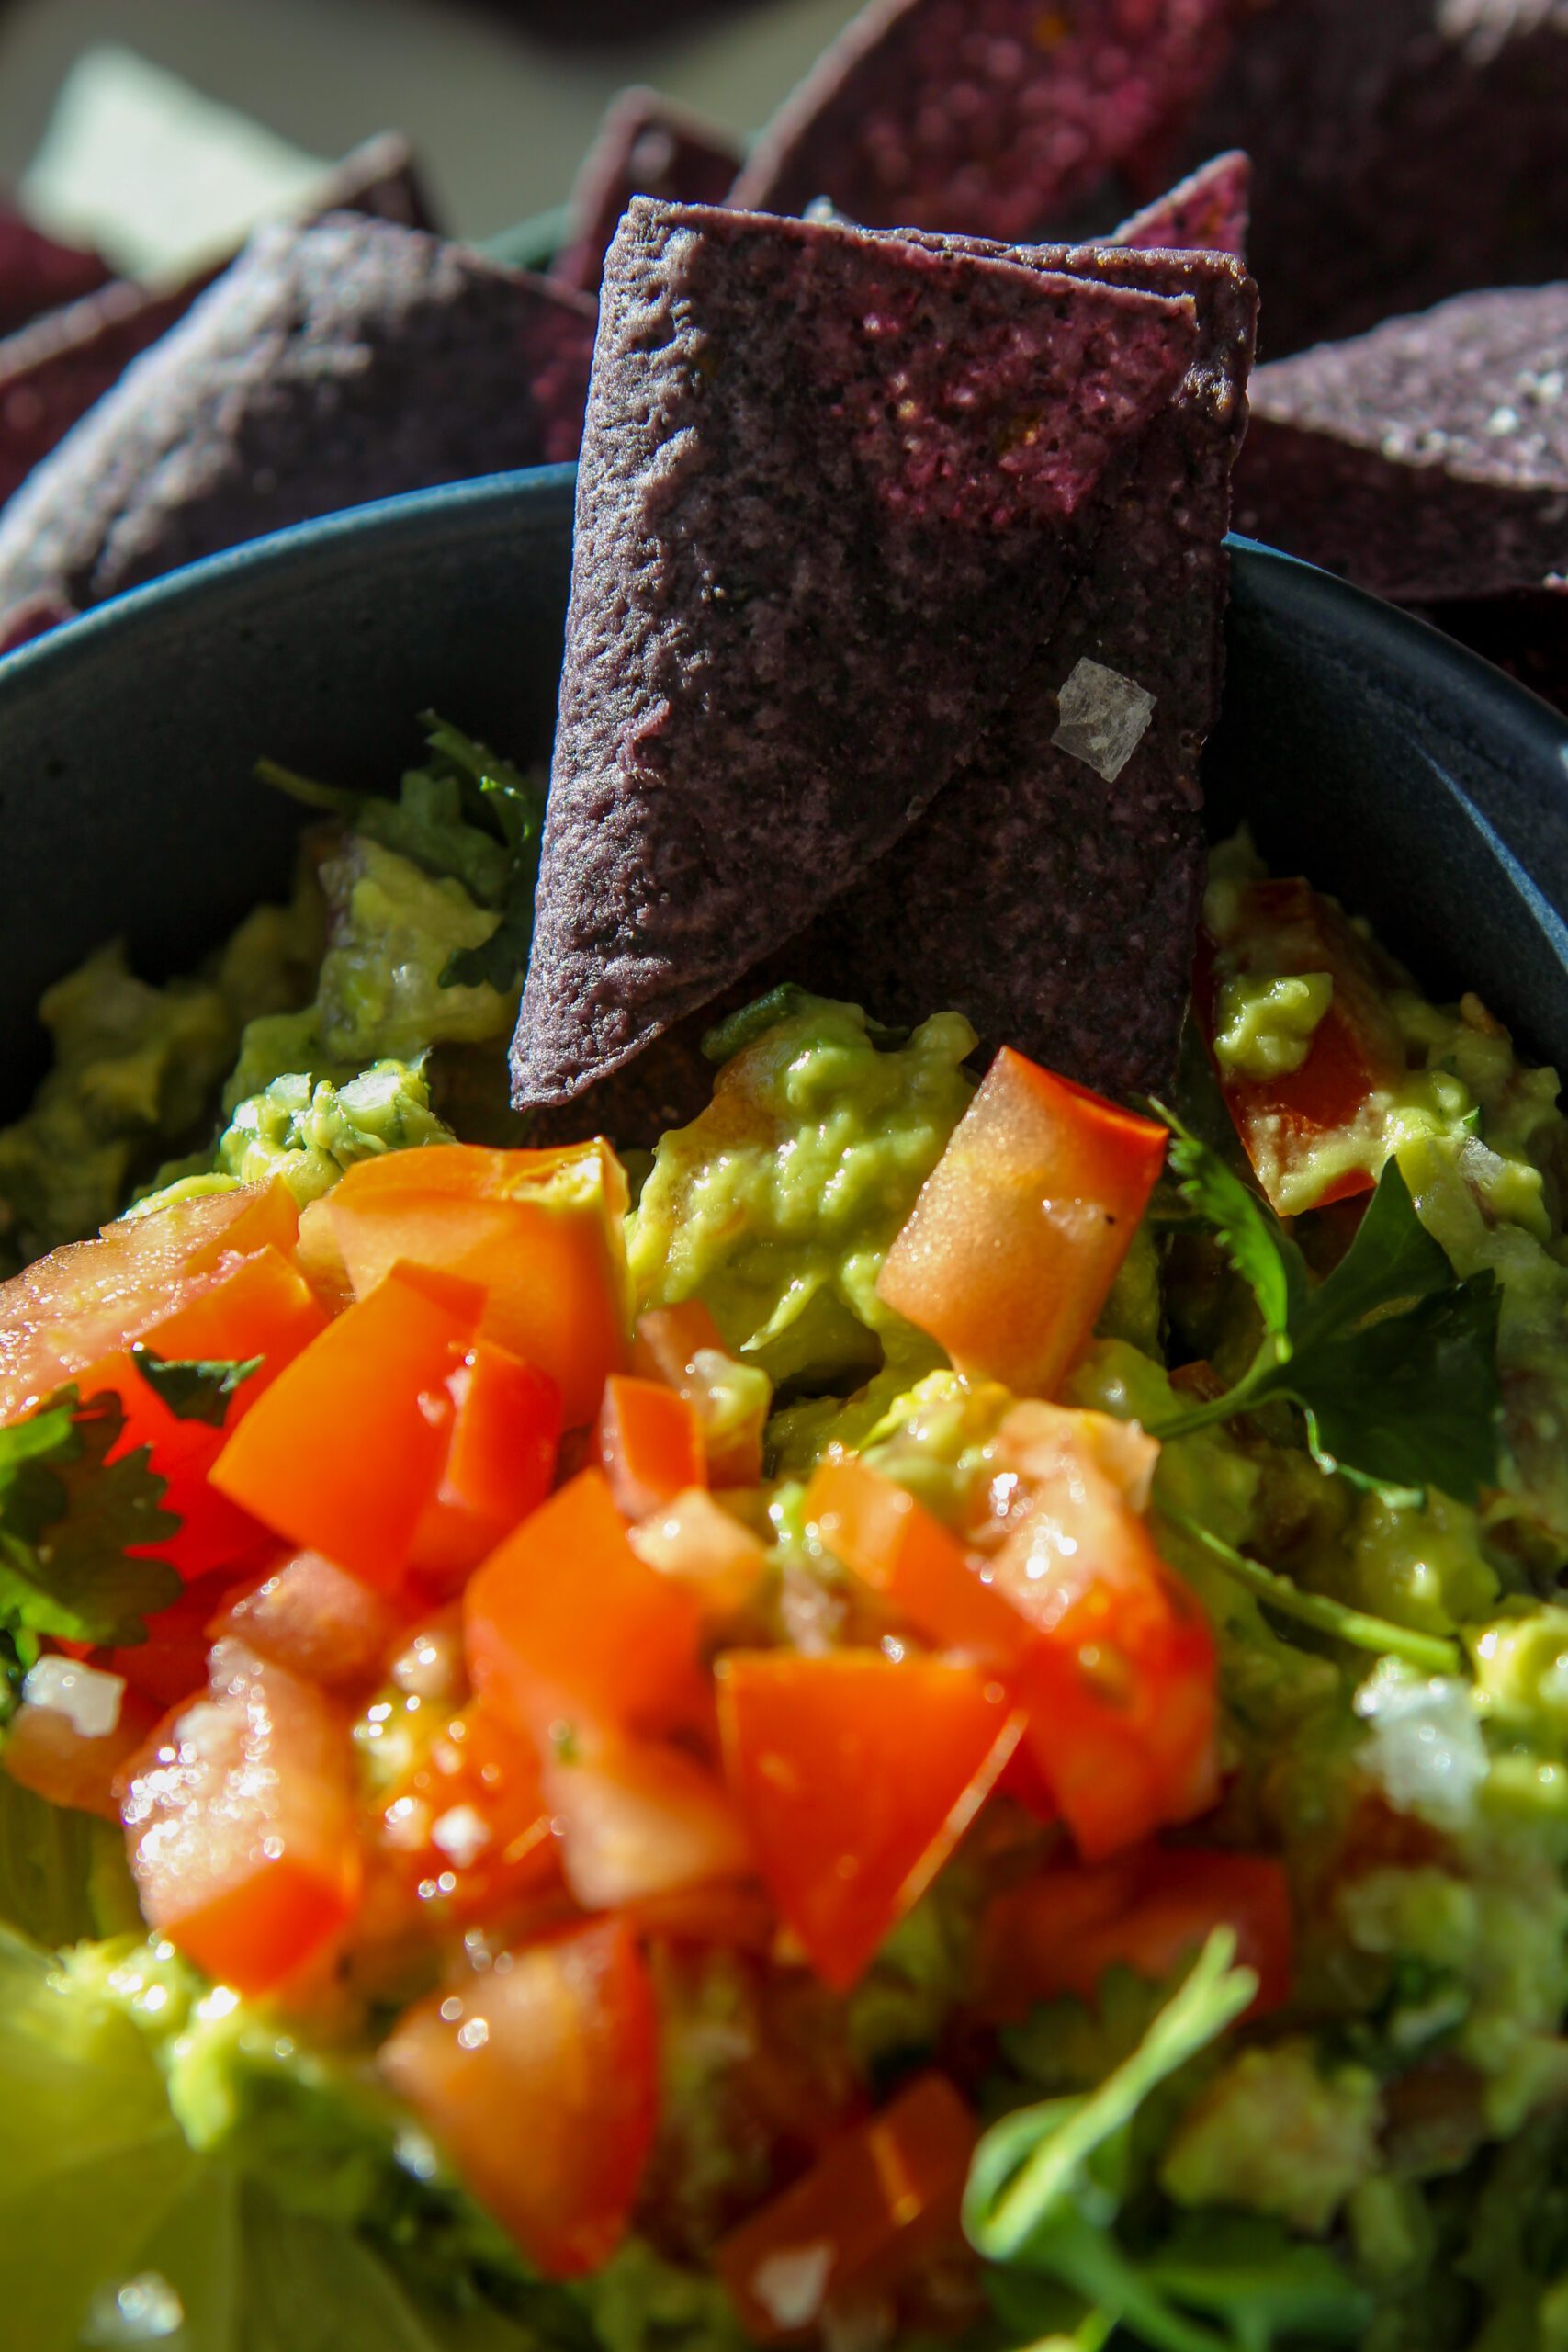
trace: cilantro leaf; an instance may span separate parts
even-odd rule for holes
[[[1289,2243],[1271,2243],[1274,2267],[1262,2261],[1260,2242],[1249,2236],[1244,2264],[1237,2246],[1195,2245],[1177,2235],[1160,2256],[1136,2255],[1121,2243],[1114,2226],[1134,2183],[1131,2134],[1145,2102],[1183,2067],[1209,2049],[1248,2007],[1258,1986],[1251,1970],[1234,1967],[1235,1933],[1222,1927],[1212,1934],[1187,1978],[1149,2025],[1137,2047],[1089,2094],[1054,2098],[1005,2116],[983,2138],[973,2160],[963,2209],[965,2233],[992,2272],[993,2300],[1005,2316],[1040,2335],[1060,2323],[1049,2316],[1056,2295],[1066,2289],[1088,2308],[1091,2341],[1102,2341],[1116,2328],[1153,2352],[1268,2352],[1278,2334],[1303,2324],[1308,2312],[1323,2341],[1353,2341],[1370,2313],[1349,2281],[1297,2262]],[[1219,2320],[1218,2330],[1195,2313]]]
[[[166,1360],[139,1343],[130,1351],[136,1368],[172,1415],[180,1419],[196,1420],[214,1428],[223,1427],[230,1401],[240,1386],[260,1368],[264,1360],[259,1354],[247,1360]]]
[[[0,1430],[0,1626],[13,1640],[44,1634],[116,1647],[145,1639],[144,1617],[170,1604],[181,1589],[177,1572],[155,1559],[130,1556],[133,1549],[156,1544],[176,1532],[178,1521],[161,1508],[164,1482],[150,1470],[148,1448],[139,1448],[113,1462],[107,1459],[124,1431],[123,1407],[112,1392],[81,1404],[70,1387],[30,1420]]]
[[[449,958],[441,985],[491,986],[504,994],[514,989],[528,959],[545,800],[543,775],[522,771],[434,713],[420,718],[428,741],[424,763],[403,774],[397,799],[323,784],[266,759],[257,763],[257,777],[309,808],[322,810],[434,875],[457,879],[479,906],[498,912],[500,922],[489,939]]]
[[[1184,1201],[1214,1233],[1220,1248],[1254,1294],[1265,1329],[1254,1363],[1230,1391],[1152,1431],[1167,1439],[1283,1398],[1305,1415],[1309,1448],[1322,1467],[1398,1500],[1411,1500],[1431,1485],[1470,1502],[1499,1476],[1501,1393],[1495,1361],[1500,1294],[1491,1273],[1458,1282],[1440,1246],[1421,1224],[1398,1162],[1390,1157],[1349,1250],[1337,1269],[1314,1291],[1300,1250],[1268,1204],[1170,1113],[1160,1110],[1173,1135],[1170,1156]]]

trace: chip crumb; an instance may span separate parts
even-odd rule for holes
[[[1115,783],[1150,727],[1156,698],[1119,673],[1083,656],[1076,664],[1058,695],[1059,723],[1052,738],[1053,744],[1091,767],[1108,783]]]

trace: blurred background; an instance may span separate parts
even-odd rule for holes
[[[391,127],[409,134],[445,226],[466,239],[483,240],[560,202],[610,94],[629,82],[647,81],[739,132],[757,127],[854,10],[853,0],[0,0],[0,187],[23,185],[35,217],[96,243],[121,269],[154,271],[170,257],[146,249],[154,231],[126,213],[125,142],[175,135],[149,127],[153,89],[101,51],[106,43],[176,76],[202,96],[237,108],[304,159],[334,160],[368,134]],[[256,168],[288,169],[288,156],[254,152]]]

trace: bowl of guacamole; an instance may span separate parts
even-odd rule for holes
[[[314,525],[139,592],[0,666],[0,2233],[17,2352],[388,2345],[420,2352],[710,2352],[758,2344],[1226,2352],[1551,2346],[1568,2310],[1561,2199],[1568,2006],[1568,1134],[1551,1064],[1568,1052],[1556,722],[1508,682],[1336,582],[1237,546],[1225,714],[1205,761],[1213,845],[1181,1070],[1159,1101],[1116,1106],[1007,1051],[986,1067],[951,1007],[895,1030],[797,974],[712,1023],[702,1101],[637,1136],[531,1128],[507,1100],[571,549],[566,471],[469,485]]]

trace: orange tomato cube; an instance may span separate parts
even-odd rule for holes
[[[770,1385],[758,1367],[744,1365],[728,1348],[708,1307],[694,1298],[668,1307],[649,1309],[637,1317],[633,1351],[633,1369],[645,1378],[660,1380],[687,1399],[697,1412],[706,1456],[706,1483],[716,1487],[758,1485],[762,1476],[762,1438],[771,1398]]]
[[[706,1619],[722,1619],[733,1615],[752,1598],[766,1568],[766,1553],[761,1541],[704,1487],[694,1487],[679,1493],[628,1531],[631,1546],[648,1565],[687,1586]]]
[[[1167,1131],[1003,1048],[987,1073],[886,1258],[877,1286],[883,1301],[940,1342],[961,1371],[993,1378],[1026,1396],[1052,1396],[1092,1331],[1146,1206],[1164,1159]]]
[[[254,1405],[225,1444],[209,1474],[213,1487],[295,1545],[319,1551],[386,1591],[401,1584],[419,1525],[439,1483],[453,1413],[446,1378],[472,1345],[484,1301],[477,1287],[420,1268],[397,1267],[375,1291],[329,1325]]]
[[[744,1830],[723,1784],[675,1747],[654,1741],[616,1741],[591,1744],[581,1756],[551,1757],[543,1767],[545,1793],[561,1842],[561,1868],[568,1888],[585,1910],[612,1910],[750,1874],[752,1867]]]
[[[481,1333],[550,1375],[560,1390],[566,1427],[584,1427],[596,1413],[605,1377],[626,1363],[629,1317],[623,1226],[628,1201],[625,1174],[607,1144],[600,1141],[563,1149],[530,1151],[454,1145],[386,1155],[352,1167],[326,1200],[328,1218],[357,1297],[363,1301],[400,1260],[442,1268],[479,1283],[487,1295]]]
[[[636,1942],[624,1923],[607,1918],[511,1953],[462,1993],[434,1994],[404,2015],[379,2051],[380,2072],[450,2154],[468,2184],[546,2276],[562,2279],[591,2272],[607,2260],[625,2233],[651,2143],[659,2104],[657,2021],[652,1986]]]
[[[848,2295],[894,2290],[933,2256],[959,2245],[961,2202],[978,2132],[973,2115],[945,2076],[931,2072],[909,2085],[880,2113],[832,2143],[810,2172],[730,2233],[716,2249],[714,2262],[750,2336],[761,2344],[815,2335],[824,2313]]]
[[[705,1484],[705,1461],[701,1429],[695,1410],[685,1396],[659,1382],[615,1374],[606,1382],[594,1433],[595,1451],[618,1508],[627,1520],[639,1521],[683,1490]]]
[[[435,1492],[415,1532],[411,1560],[424,1579],[441,1589],[452,1588],[548,1494],[555,1474],[562,1421],[561,1394],[552,1377],[489,1340],[477,1340],[446,1377],[446,1385],[453,1408],[446,1456]]]
[[[415,1900],[457,1921],[493,1918],[520,1900],[557,1883],[560,1854],[536,1749],[480,1703],[472,1702],[450,1715],[420,1759],[386,1796],[378,1812],[378,1841]]]
[[[557,1725],[656,1729],[685,1717],[694,1703],[698,1609],[690,1592],[638,1558],[602,1473],[588,1469],[562,1487],[505,1539],[470,1580],[464,1597],[465,1645],[473,1686],[487,1704],[545,1750]]]
[[[157,1717],[153,1704],[128,1687],[120,1692],[118,1723],[107,1732],[83,1732],[62,1708],[24,1701],[8,1724],[0,1750],[0,1765],[14,1781],[58,1806],[94,1813],[115,1823],[120,1816],[114,1784],[123,1764],[142,1746]]]
[[[852,1988],[890,1931],[924,1892],[989,1793],[1019,1738],[1022,1722],[1002,1685],[970,1666],[924,1657],[896,1663],[880,1650],[851,1649],[818,1655],[734,1651],[718,1659],[716,1673],[726,1770],[762,1877],[819,1977],[839,1992]]]
[[[209,1692],[167,1723],[126,1770],[121,1813],[139,1899],[147,1920],[213,1977],[253,1997],[272,1991],[337,1937],[354,1915],[361,1886],[361,1856],[354,1826],[348,1738],[342,1720],[319,1689],[258,1659],[237,1642],[223,1642],[212,1653]]]
[[[214,1639],[234,1634],[261,1657],[328,1689],[346,1689],[377,1678],[407,1617],[387,1596],[317,1552],[306,1550],[281,1561],[258,1583],[230,1598],[208,1628]]]

